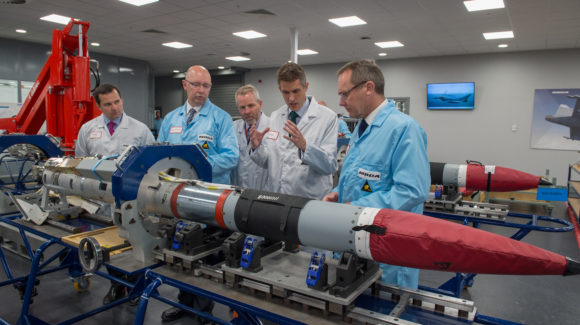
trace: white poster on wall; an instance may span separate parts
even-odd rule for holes
[[[540,149],[580,150],[580,89],[536,89],[534,97],[534,108],[531,132],[531,148]]]

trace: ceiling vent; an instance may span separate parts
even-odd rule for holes
[[[0,4],[25,4],[26,2],[26,0],[0,0]]]
[[[276,14],[267,10],[263,9],[255,9],[257,10],[252,10],[246,11],[243,13],[250,14],[267,15],[271,15],[275,16]]]
[[[140,31],[146,33],[163,34],[166,34],[166,32],[160,30],[152,29],[148,29],[146,30]]]

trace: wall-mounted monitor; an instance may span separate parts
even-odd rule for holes
[[[438,110],[470,110],[474,109],[474,94],[475,86],[474,82],[460,82],[456,83],[431,83],[427,84],[427,109]]]

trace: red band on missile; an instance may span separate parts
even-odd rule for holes
[[[225,203],[226,199],[232,191],[233,190],[224,190],[220,195],[216,203],[215,210],[215,214],[216,220],[219,226],[225,229],[227,229],[223,219],[223,207]]]
[[[178,212],[177,207],[177,199],[178,195],[183,187],[187,186],[186,185],[185,183],[182,183],[175,188],[173,192],[170,200],[170,204],[171,210],[174,216],[177,218],[181,219],[181,217]]]
[[[493,174],[486,173],[485,168],[487,167],[477,164],[467,164],[466,187],[469,190],[487,190],[501,192],[516,191],[537,188],[540,182],[540,177],[520,171],[508,168],[496,166]]]
[[[386,235],[371,234],[369,244],[371,253],[374,260],[385,263],[416,268],[439,270],[454,272],[500,274],[541,275],[562,275],[566,269],[566,258],[561,255],[515,240],[471,227],[408,212],[387,209],[383,209],[375,216],[374,225],[386,228]]]

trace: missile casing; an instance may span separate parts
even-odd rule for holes
[[[384,263],[417,268],[471,273],[557,275],[580,274],[580,263],[560,255],[529,244],[470,227],[413,213],[388,209],[379,209],[327,202],[270,192],[234,188],[229,186],[194,181],[186,182],[172,182],[150,177],[139,187],[138,206],[145,213],[155,213],[203,223],[231,230],[338,252],[351,252],[361,257]],[[49,188],[64,191],[69,194],[96,196],[111,200],[111,186],[100,188],[94,193],[82,189],[87,184],[92,184],[95,180],[80,175],[74,170],[52,168],[43,174],[43,180]]]
[[[374,260],[378,262],[416,268],[471,273],[537,275],[556,275],[579,274],[580,264],[563,256],[526,243],[474,228],[409,212],[387,209],[367,208],[314,200],[299,197],[261,191],[250,190],[236,191],[224,190],[217,196],[214,221],[208,213],[186,213],[187,219],[204,214],[195,220],[235,231],[240,231],[276,240],[283,240],[328,250],[352,252],[360,257]],[[176,188],[178,199],[173,202],[178,206],[192,191],[186,187]],[[183,210],[183,207],[174,207],[173,211]]]
[[[455,185],[459,187],[464,187],[468,190],[474,190],[504,192],[524,190],[536,188],[540,185],[550,185],[552,184],[538,176],[513,169],[498,166],[474,164],[473,163],[460,165],[434,162],[430,162],[431,172],[431,184],[440,185]]]

